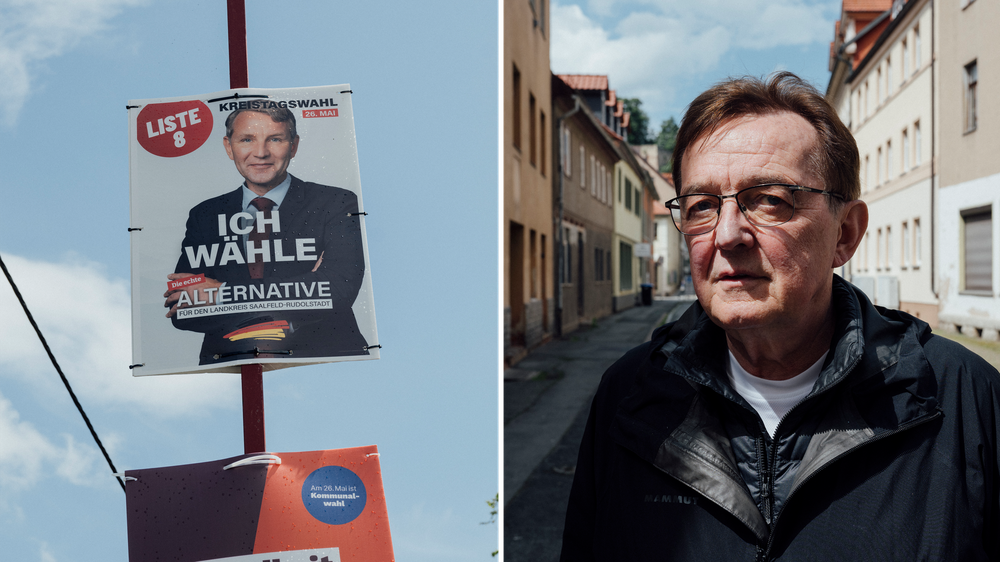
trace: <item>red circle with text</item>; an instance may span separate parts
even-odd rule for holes
[[[209,137],[213,128],[213,120],[211,112],[205,103],[198,100],[182,101],[147,105],[137,115],[137,135],[139,144],[151,154],[162,157],[179,157],[189,154],[202,146]]]

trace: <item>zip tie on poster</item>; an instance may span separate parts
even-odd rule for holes
[[[142,363],[137,364],[129,365],[129,369],[131,370],[137,367],[142,367],[146,364]]]
[[[262,354],[285,355],[293,355],[293,350],[260,350],[257,346],[252,349],[245,351],[239,351],[212,355],[215,360],[237,355],[253,354],[255,358],[259,357]]]
[[[137,105],[134,106],[126,105],[126,109],[129,110],[134,108],[138,108],[141,106]]]
[[[129,227],[127,232],[140,231],[144,229],[141,227]]]
[[[351,212],[347,213],[347,216],[366,216],[369,214],[366,212],[349,213]]]
[[[366,351],[371,349],[375,349],[376,348],[380,349],[383,347],[379,344],[375,344],[377,345],[365,345],[363,349]]]
[[[353,90],[345,90],[340,92],[342,94],[346,93],[353,94]]]
[[[118,473],[113,473],[113,475],[124,483],[126,483],[129,481],[137,481],[138,478],[130,476],[126,476],[124,472]]]
[[[214,102],[232,99],[251,98],[261,98],[266,99],[271,96],[260,94],[244,94],[241,96],[237,91],[233,95],[229,96],[223,97],[207,100],[207,103],[212,103]]]
[[[264,454],[245,458],[223,467],[223,470],[227,470],[238,467],[250,465],[265,464],[267,465],[276,464],[280,465],[282,462],[281,458],[273,454]]]
[[[375,452],[377,453],[372,453],[366,454],[366,458],[374,456],[377,457],[381,456],[380,455],[380,453],[379,453]]]

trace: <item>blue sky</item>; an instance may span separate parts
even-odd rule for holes
[[[305,367],[264,374],[268,450],[290,452],[378,444],[396,558],[409,561],[488,560],[497,543],[497,525],[479,525],[490,517],[485,501],[498,492],[497,174],[497,5],[488,3],[440,0],[425,2],[247,1],[250,86],[269,88],[351,83],[381,357],[377,360]],[[0,196],[7,206],[0,213],[0,252],[119,470],[202,462],[243,453],[239,378],[232,375],[130,377],[129,200],[127,100],[212,93],[229,87],[224,0],[30,0],[0,4]],[[5,282],[0,289],[0,538],[5,559],[46,562],[126,560],[127,550],[124,498]]]
[[[586,0],[582,1],[552,0],[552,34],[551,67],[556,74],[606,74],[619,97],[637,97],[641,99],[655,136],[662,121],[672,116],[679,122],[688,103],[700,93],[715,83],[728,77],[746,75],[763,76],[779,70],[790,70],[811,82],[824,93],[829,80],[828,62],[829,46],[841,5],[840,0]]]

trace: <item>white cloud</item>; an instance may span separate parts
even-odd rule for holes
[[[85,406],[101,406],[139,410],[144,414],[162,417],[185,415],[220,407],[237,407],[239,399],[239,378],[231,375],[190,375],[155,377],[132,377],[128,367],[131,357],[131,318],[128,288],[125,280],[108,278],[99,265],[71,259],[56,263],[28,259],[5,253],[3,259],[70,384]],[[5,279],[0,281],[0,355],[0,377],[15,378],[50,392],[65,393],[57,374],[21,307]]]
[[[591,13],[601,17],[604,25],[585,14],[579,5],[552,2],[552,33],[551,66],[555,73],[608,74],[613,88],[626,97],[640,97],[648,113],[655,113],[673,103],[678,81],[692,75],[704,74],[715,70],[724,56],[735,49],[761,50],[783,47],[793,47],[828,42],[833,35],[832,19],[826,15],[834,5],[833,1],[811,2],[804,0],[700,0],[696,2],[679,2],[675,0],[649,0],[634,2],[619,0],[591,0],[586,4]]]
[[[32,89],[33,73],[40,62],[63,54],[73,48],[82,40],[108,30],[108,21],[119,13],[124,7],[138,4],[143,0],[0,0],[0,86],[0,120],[8,126],[12,126]]]
[[[53,473],[76,485],[92,485],[107,479],[106,474],[97,474],[98,452],[93,446],[77,444],[69,434],[64,435],[65,447],[55,444],[37,430],[31,423],[21,420],[19,414],[4,396],[0,394],[0,490],[24,490]]]
[[[46,543],[42,543],[39,550],[40,558],[40,562],[57,562],[57,560],[50,550]]]

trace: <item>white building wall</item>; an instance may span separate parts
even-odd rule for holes
[[[1000,278],[1000,231],[997,227],[998,214],[1000,210],[1000,173],[940,189],[938,201],[939,215],[939,236],[937,241],[939,261],[940,287],[940,322],[948,327],[961,327],[968,334],[970,328],[994,331],[989,335],[982,333],[984,338],[997,339],[996,330],[1000,329],[1000,302],[997,298]],[[987,206],[992,208],[992,289],[990,295],[966,293],[963,289],[964,225],[961,214],[963,210],[980,208]]]
[[[612,243],[613,296],[616,300],[615,310],[622,310],[622,298],[639,292],[639,285],[645,281],[641,278],[639,258],[635,256],[634,245],[642,241],[642,213],[635,214],[636,205],[642,207],[643,186],[636,171],[624,161],[618,161],[615,165],[614,231]],[[631,277],[631,287],[624,283],[621,274],[621,244],[627,245],[634,249],[629,250],[632,256]],[[631,196],[624,193],[630,186]],[[637,189],[640,196],[638,202],[636,198]],[[631,202],[630,208],[626,208],[626,202]]]
[[[931,23],[931,5],[925,1],[923,6],[908,15],[849,85],[846,108],[842,103],[838,110],[853,131],[859,148],[862,198],[869,205],[869,226],[864,240],[846,269],[849,276],[873,277],[875,288],[878,280],[898,286],[898,302],[878,303],[901,308],[922,317],[933,325],[936,321],[937,303],[933,285],[931,230],[933,226],[932,215],[932,77],[929,52]],[[870,296],[877,300],[879,290]],[[916,40],[917,29],[921,38]]]
[[[661,294],[675,294],[679,289],[683,273],[681,267],[680,246],[683,242],[669,215],[657,215],[654,222],[655,234],[653,245],[653,257],[658,264],[656,285],[659,289]]]

